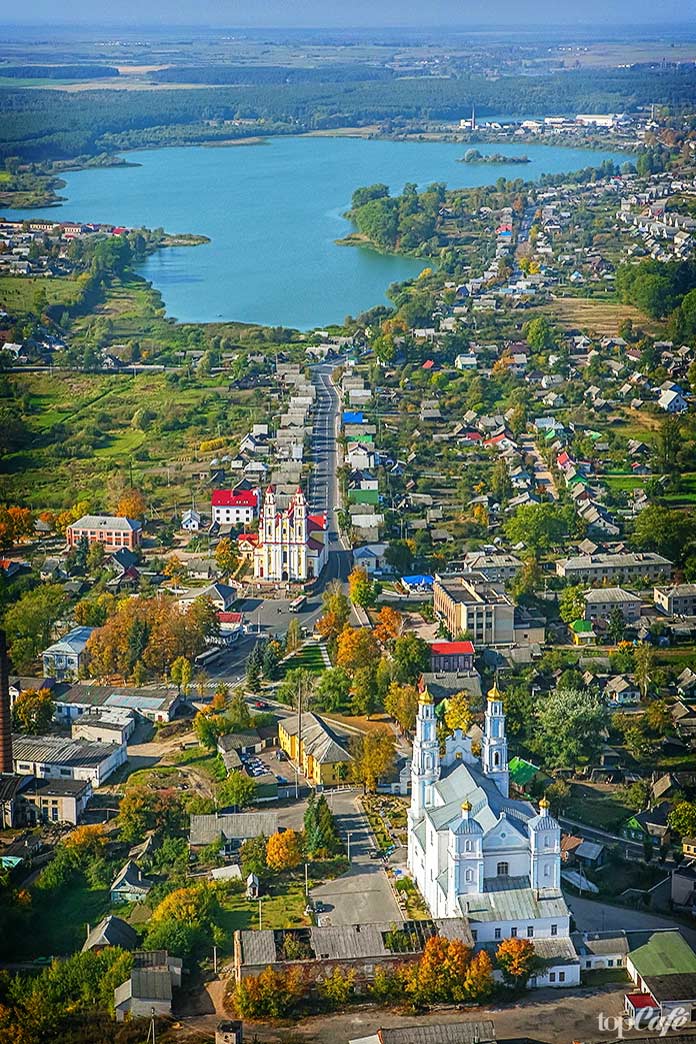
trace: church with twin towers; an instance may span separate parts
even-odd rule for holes
[[[514,937],[529,939],[544,964],[530,986],[570,986],[579,984],[579,960],[570,937],[570,913],[561,891],[560,825],[550,814],[548,802],[542,798],[538,810],[528,801],[510,798],[507,741],[503,697],[496,683],[488,694],[480,755],[473,753],[471,738],[459,729],[447,737],[441,750],[433,701],[426,689],[419,701],[411,769],[411,804],[408,815],[408,867],[434,918],[464,918],[468,923],[474,945],[494,949],[504,939]]]

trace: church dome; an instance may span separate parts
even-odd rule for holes
[[[461,805],[461,816],[453,821],[449,828],[452,834],[459,835],[483,835],[483,828],[471,814],[472,805],[468,800],[464,800]]]
[[[432,696],[426,687],[419,696],[418,703],[424,705],[432,705],[434,701]]]
[[[550,806],[548,801],[544,796],[539,803],[539,813],[529,821],[529,829],[537,831],[551,830],[555,830],[559,829],[559,824],[555,818],[549,813]]]
[[[498,688],[497,680],[495,680],[493,686],[488,692],[487,697],[488,701],[499,701],[503,699],[503,695],[502,691]]]

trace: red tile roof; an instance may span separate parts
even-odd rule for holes
[[[431,653],[437,655],[454,655],[465,654],[474,655],[475,650],[471,641],[463,640],[464,641],[436,642],[430,644]]]
[[[211,503],[213,507],[217,506],[222,507],[257,507],[257,494],[253,491],[243,491],[236,493],[230,490],[215,490],[212,494]]]
[[[241,624],[244,615],[240,612],[221,612],[223,611],[217,613],[217,618],[220,623]]]

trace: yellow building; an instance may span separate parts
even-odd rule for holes
[[[279,720],[279,745],[294,764],[298,766],[309,782],[316,786],[331,786],[345,781],[352,758],[341,739],[337,736],[333,732],[319,716],[312,713],[303,713],[302,718],[302,733],[301,742],[298,736],[298,715]]]
[[[682,850],[685,857],[689,859],[696,859],[696,838],[690,837],[686,837],[682,839]]]

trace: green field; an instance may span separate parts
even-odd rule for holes
[[[81,285],[78,279],[63,277],[28,277],[7,275],[0,277],[0,306],[11,314],[22,314],[32,311],[35,297],[38,291],[45,291],[49,304],[72,305],[79,299]]]
[[[570,819],[614,833],[618,832],[623,822],[632,814],[632,810],[622,802],[617,790],[605,785],[571,784],[571,799],[563,813]]]
[[[195,378],[173,381],[161,372],[108,375],[59,371],[52,373],[26,373],[5,378],[10,396],[20,398],[29,431],[22,450],[6,454],[0,466],[0,499],[25,502],[36,509],[67,507],[79,499],[91,500],[94,510],[103,510],[110,475],[133,466],[134,482],[166,508],[189,501],[192,495],[208,498],[208,484],[194,476],[189,463],[199,457],[200,442],[223,430],[229,437],[230,447],[248,430],[250,393],[230,387],[226,378]],[[265,418],[265,411],[258,410],[258,419]],[[206,462],[212,454],[202,456]]]
[[[271,894],[264,895],[261,900],[261,927],[265,929],[276,929],[306,926],[310,921],[303,915],[306,902],[303,884],[299,881],[288,882],[271,886]],[[247,900],[243,893],[229,893],[222,901],[224,911],[221,921],[221,926],[225,933],[225,942],[222,948],[224,954],[231,954],[233,949],[233,935],[236,930],[259,929],[259,901]]]

